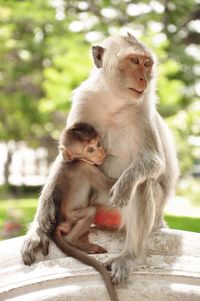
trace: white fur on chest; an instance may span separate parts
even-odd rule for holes
[[[108,156],[105,161],[103,165],[103,169],[107,175],[111,177],[118,178],[124,170],[128,168],[136,155],[138,150],[138,137],[137,124],[133,122],[136,118],[136,114],[133,106],[126,106],[118,111],[106,114],[106,117],[104,114],[103,120],[98,120],[99,127],[97,129],[102,137],[104,146],[108,152]],[[101,115],[98,116],[101,117]]]
[[[102,138],[105,149],[108,150],[108,155],[102,167],[103,171],[110,177],[117,178],[121,175],[124,170],[128,168],[138,152],[141,132],[140,125],[139,124],[141,107],[132,100],[128,100],[120,97],[115,97],[110,93],[102,88],[103,89],[91,93],[91,89],[87,92],[79,90],[76,94],[73,103],[72,109],[68,117],[67,126],[69,127],[77,122],[87,122],[93,125]]]

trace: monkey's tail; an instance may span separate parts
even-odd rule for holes
[[[110,277],[109,273],[102,263],[99,262],[95,259],[86,254],[82,251],[78,249],[77,249],[64,240],[62,235],[60,231],[53,230],[55,231],[52,232],[52,237],[57,246],[67,255],[72,257],[82,262],[83,263],[88,265],[94,268],[100,273],[105,284],[111,301],[119,301],[118,297],[116,293],[115,289]]]

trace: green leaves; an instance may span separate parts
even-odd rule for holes
[[[131,31],[138,36],[154,50],[159,58],[158,92],[159,98],[159,110],[173,128],[176,136],[181,164],[182,171],[186,173],[197,154],[193,151],[194,147],[188,143],[188,137],[200,134],[199,116],[196,109],[192,109],[200,94],[196,88],[200,75],[198,71],[200,60],[197,45],[195,55],[193,50],[200,41],[200,35],[198,27],[192,26],[190,21],[200,19],[200,10],[195,0],[182,1],[178,0],[161,2],[157,1],[127,1],[110,0],[98,1],[76,1],[27,0],[23,1],[1,0],[0,5],[0,120],[0,139],[7,140],[11,139],[18,140],[22,139],[36,146],[40,144],[43,137],[57,138],[60,130],[65,124],[66,115],[70,108],[72,91],[88,76],[92,66],[92,62],[89,52],[91,43],[98,43],[99,39],[110,34]]]
[[[52,112],[56,110],[60,110],[65,112],[65,114],[69,110],[69,106],[72,92],[81,82],[87,78],[89,71],[91,67],[91,62],[89,58],[88,47],[85,43],[78,38],[65,42],[66,48],[63,54],[59,54],[52,59],[51,67],[44,68],[43,73],[44,76],[43,87],[46,97],[41,99],[39,107],[42,112]]]
[[[168,59],[163,63],[159,66],[158,88],[158,92],[160,99],[159,109],[162,115],[165,117],[176,114],[181,107],[181,99],[184,92],[184,84],[180,79],[179,80],[177,75],[180,69],[181,69],[181,65],[176,62],[176,61],[172,59]]]

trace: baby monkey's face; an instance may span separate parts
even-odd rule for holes
[[[96,137],[98,138],[93,139],[88,142],[84,142],[82,145],[82,153],[81,160],[93,165],[100,165],[103,163],[106,156],[106,153],[104,148],[100,137]]]
[[[106,157],[106,153],[104,148],[100,137],[99,136],[94,139],[92,139],[89,141],[77,142],[70,146],[70,150],[69,148],[67,152],[71,154],[71,158],[72,160],[77,159],[88,163],[92,165],[101,165]],[[68,157],[69,159],[69,155],[68,153]]]

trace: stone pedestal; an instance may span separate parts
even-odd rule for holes
[[[103,301],[110,301],[103,282],[100,276],[94,269],[83,264],[72,258],[65,256],[51,241],[49,255],[45,257],[38,253],[36,261],[31,267],[23,265],[20,253],[20,250],[24,237],[19,237],[0,242],[0,300],[19,301]],[[147,243],[146,250],[146,266],[140,267],[137,271],[133,271],[128,281],[116,287],[117,293],[121,301],[178,301],[200,301],[200,234],[196,233],[164,229],[151,235]],[[91,255],[104,262],[118,255],[123,245],[124,236],[119,233],[93,230],[91,234],[91,240],[97,242],[108,250],[108,254]]]

